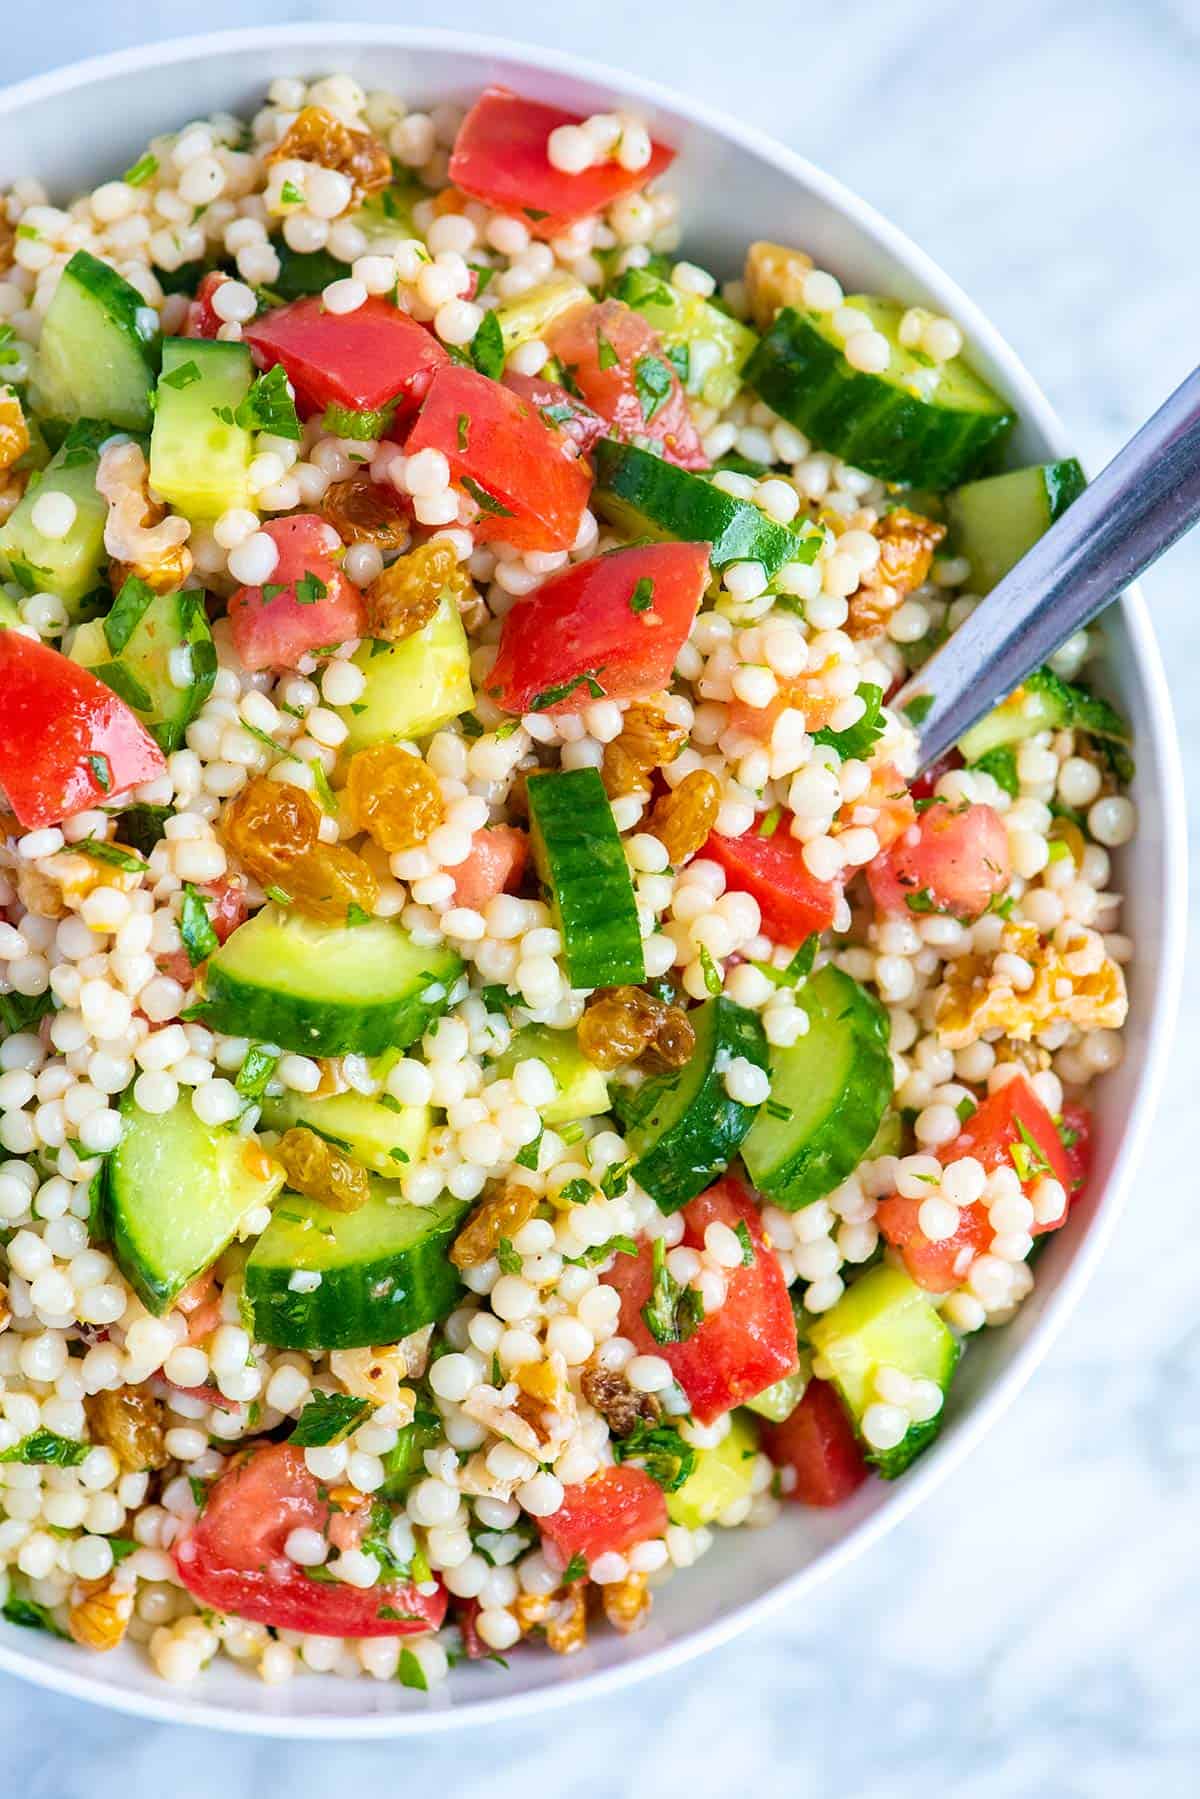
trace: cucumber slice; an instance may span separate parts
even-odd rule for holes
[[[722,995],[709,999],[688,1015],[697,1036],[693,1056],[682,1070],[646,1080],[640,1087],[617,1093],[613,1104],[635,1159],[631,1175],[667,1214],[675,1211],[712,1184],[727,1168],[752,1127],[758,1109],[733,1099],[726,1090],[724,1074],[734,1057],[743,1057],[759,1068],[768,1068],[768,1046],[758,1016]]]
[[[1077,460],[1070,458],[1058,462],[1035,465],[966,484],[947,497],[946,507],[956,549],[971,562],[971,590],[985,596],[1082,492],[1087,483]]]
[[[822,538],[816,529],[799,534],[773,521],[753,503],[725,493],[704,476],[681,469],[644,449],[605,438],[596,443],[594,454],[597,477],[592,504],[627,537],[705,542],[711,545],[710,560],[714,571],[744,560],[759,561],[769,579],[791,561],[812,562]]]
[[[0,628],[9,628],[18,626],[21,622],[18,602],[0,590]]]
[[[318,1099],[293,1092],[263,1100],[261,1121],[264,1126],[282,1131],[300,1123],[346,1146],[351,1156],[376,1172],[396,1179],[405,1164],[419,1160],[427,1142],[432,1117],[429,1107],[401,1105],[388,1094],[381,1098],[350,1091]]]
[[[815,1354],[821,1358],[857,1426],[869,1405],[876,1401],[875,1378],[882,1367],[896,1368],[911,1378],[933,1380],[946,1392],[959,1357],[959,1344],[942,1319],[929,1295],[903,1272],[888,1266],[877,1266],[857,1278],[833,1307],[812,1323],[809,1334]],[[900,1443],[884,1453],[866,1446],[866,1455],[884,1478],[896,1478],[937,1435],[941,1413],[925,1423],[912,1424]]]
[[[994,749],[1021,742],[1043,730],[1074,729],[1121,745],[1132,740],[1131,727],[1111,705],[1079,686],[1063,680],[1046,667],[1034,671],[1014,693],[964,734],[958,746],[967,764],[974,764]]]
[[[180,1292],[226,1248],[247,1211],[269,1203],[283,1186],[284,1171],[255,1138],[204,1125],[194,1113],[188,1093],[168,1113],[150,1114],[141,1110],[127,1091],[121,1102],[124,1135],[107,1163],[105,1209],[113,1246],[119,1265],[149,1310],[159,1316],[166,1312]]]
[[[455,1307],[463,1287],[448,1252],[468,1205],[447,1194],[426,1208],[406,1204],[396,1186],[373,1178],[368,1203],[352,1213],[338,1213],[313,1200],[286,1192],[246,1262],[244,1294],[252,1316],[254,1340],[282,1347],[315,1351],[377,1346],[395,1342],[430,1323],[440,1321]],[[315,1288],[303,1276],[320,1276]]]
[[[641,313],[656,330],[680,372],[685,392],[720,410],[729,405],[742,387],[742,370],[760,341],[756,331],[696,294],[687,293],[642,267],[628,270],[615,285],[614,295]]]
[[[462,959],[449,948],[421,948],[391,920],[373,919],[356,926],[329,925],[271,905],[237,928],[206,965],[201,1015],[214,1029],[271,1043],[308,1055],[375,1054],[414,1042],[449,1005],[451,991],[462,970]]]
[[[894,1088],[887,1013],[877,999],[831,964],[809,979],[798,998],[809,1019],[809,1031],[791,1047],[774,1050],[771,1103],[760,1111],[742,1147],[743,1160],[755,1186],[783,1209],[796,1210],[832,1192],[857,1166],[875,1137]]]
[[[667,1510],[672,1523],[696,1529],[712,1523],[734,1503],[750,1497],[758,1445],[757,1427],[744,1411],[734,1411],[728,1432],[716,1446],[698,1450],[692,1472],[677,1490],[666,1495]]]
[[[509,1078],[519,1061],[536,1057],[548,1065],[558,1087],[558,1094],[540,1113],[544,1123],[551,1125],[603,1114],[610,1109],[606,1077],[580,1050],[576,1033],[531,1023],[514,1034],[508,1049],[495,1059],[493,1066],[498,1078]]]
[[[132,708],[167,755],[182,746],[187,726],[211,694],[217,669],[217,658],[201,592],[188,589],[160,596],[134,576],[126,581],[108,616],[79,626],[70,651],[72,661],[91,669]]]
[[[858,468],[887,481],[940,488],[954,485],[975,472],[1013,427],[1016,414],[959,356],[941,365],[930,364],[899,344],[898,330],[905,308],[895,301],[855,295],[844,303],[864,313],[891,346],[890,366],[881,374],[862,373],[850,367],[829,315],[782,309],[746,367],[745,380],[781,415],[818,444]]]
[[[561,276],[533,287],[495,310],[506,355],[521,345],[542,337],[554,321],[580,304],[590,304],[592,296],[584,285],[572,277]]]
[[[285,302],[321,293],[328,285],[347,276],[348,265],[325,250],[298,252],[291,250],[281,235],[271,239],[271,247],[275,250],[280,262],[279,274],[270,287],[270,294]]]
[[[67,263],[44,320],[32,384],[37,410],[43,415],[68,419],[105,419],[129,431],[147,431],[152,421],[152,393],[157,362],[158,318],[136,290],[105,263],[81,249]]]
[[[249,507],[252,497],[247,473],[254,449],[250,431],[228,420],[249,393],[255,375],[248,345],[206,339],[170,338],[164,339],[150,450],[151,487],[169,504],[189,518],[211,521],[228,509]]]
[[[94,485],[103,441],[114,435],[113,426],[86,419],[74,425],[40,477],[33,481],[0,532],[0,572],[29,592],[51,592],[61,599],[71,616],[77,616],[81,602],[97,588],[106,560],[104,534],[108,505]],[[41,496],[52,493],[64,494],[75,506],[75,519],[63,539],[45,538],[33,522],[34,507]]]
[[[548,890],[563,942],[569,978],[574,989],[589,989],[626,982],[639,983],[645,978],[645,965],[633,883],[610,804],[598,769],[587,767],[570,770],[540,772],[528,780],[527,791],[533,850],[539,873]]]
[[[374,638],[363,643],[353,657],[367,679],[358,702],[338,709],[349,729],[345,745],[347,755],[377,742],[425,737],[473,706],[474,695],[470,677],[470,649],[453,596],[444,595],[435,616],[420,631],[393,645]]]
[[[799,1351],[801,1364],[795,1373],[785,1376],[753,1398],[744,1402],[746,1409],[772,1422],[783,1422],[789,1417],[803,1397],[811,1375],[811,1357],[806,1348]]]

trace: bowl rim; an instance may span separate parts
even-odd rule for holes
[[[59,1693],[130,1715],[253,1736],[345,1741],[417,1736],[518,1719],[537,1711],[603,1696],[680,1667],[729,1641],[838,1572],[890,1532],[971,1453],[1028,1382],[1076,1307],[1111,1237],[1141,1156],[1162,1089],[1178,1013],[1186,935],[1187,873],[1186,811],[1181,759],[1165,671],[1140,589],[1132,586],[1119,602],[1146,700],[1148,730],[1161,776],[1163,871],[1161,953],[1148,1004],[1146,1047],[1126,1129],[1085,1239],[1074,1252],[1046,1314],[985,1394],[880,1507],[802,1569],[783,1575],[769,1591],[728,1610],[711,1623],[645,1654],[561,1683],[445,1708],[349,1717],[244,1712],[227,1705],[203,1705],[164,1686],[162,1695],[123,1690],[0,1643],[0,1670]],[[531,69],[612,88],[624,97],[668,109],[772,165],[847,217],[944,303],[991,360],[1006,390],[1058,456],[1071,453],[1065,429],[1035,379],[987,316],[931,256],[845,184],[765,133],[702,100],[588,57],[493,35],[431,27],[344,21],[255,26],[177,37],[80,60],[0,89],[0,118],[100,81],[231,52],[251,53],[284,49],[409,49],[521,61]]]

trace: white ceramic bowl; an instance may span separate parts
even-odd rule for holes
[[[1184,938],[1185,811],[1173,725],[1163,671],[1140,599],[1131,595],[1107,620],[1107,683],[1136,727],[1140,832],[1117,882],[1127,896],[1126,928],[1137,940],[1125,1061],[1104,1083],[1091,1190],[1040,1259],[1036,1289],[1012,1325],[972,1343],[947,1407],[945,1428],[936,1447],[894,1488],[874,1480],[833,1515],[792,1508],[766,1532],[734,1532],[658,1596],[649,1628],[630,1640],[602,1634],[577,1658],[523,1649],[504,1672],[490,1665],[463,1666],[431,1701],[396,1685],[305,1676],[273,1689],[221,1659],[192,1690],[178,1691],[155,1677],[141,1653],[127,1648],[102,1657],[6,1624],[0,1635],[0,1668],[61,1691],[146,1716],[274,1735],[341,1738],[411,1734],[531,1712],[584,1693],[597,1694],[686,1661],[801,1596],[880,1538],[962,1459],[1021,1388],[1077,1301],[1112,1228],[1147,1131],[1171,1041]],[[387,86],[420,103],[469,99],[490,80],[588,112],[630,100],[681,153],[669,178],[682,197],[685,244],[700,262],[731,274],[756,236],[802,244],[854,290],[880,291],[951,314],[965,330],[972,357],[1017,407],[1022,423],[1010,453],[1014,463],[1065,454],[1072,448],[1031,376],[977,308],[919,249],[836,181],[751,128],[666,90],[568,57],[469,36],[400,27],[313,25],[228,33],[120,53],[24,83],[0,95],[0,186],[21,175],[38,175],[61,198],[111,177],[135,160],[148,137],[219,108],[252,113],[273,76],[348,71],[370,88]]]

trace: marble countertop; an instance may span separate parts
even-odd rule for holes
[[[1178,1799],[1197,1793],[1200,1727],[1194,1680],[1200,1585],[1196,1522],[1200,1493],[1200,1341],[1191,1235],[1194,1074],[1200,1051],[1200,991],[1190,968],[1176,1065],[1152,1149],[1099,1275],[1032,1386],[962,1471],[867,1557],[805,1605],[705,1661],[618,1698],[534,1722],[435,1742],[322,1749],[180,1732],[114,1716],[0,1678],[0,1725],[9,1787],[34,1799],[89,1799],[99,1789],[206,1799],[286,1792],[290,1799],[325,1799],[337,1786],[369,1797],[403,1786],[468,1799],[754,1793],[757,1799],[898,1799],[941,1790],[961,1799]],[[908,230],[966,286],[1036,372],[1094,467],[1166,396],[1195,360],[1195,179],[1200,166],[1200,3],[1188,0],[845,0],[834,10],[803,0],[759,0],[733,23],[720,0],[610,0],[602,7],[527,0],[516,14],[466,0],[447,12],[422,0],[397,8],[387,0],[207,0],[202,19],[180,0],[63,0],[42,9],[5,10],[0,79],[15,79],[69,58],[142,41],[221,25],[344,16],[450,23],[578,51],[647,73],[746,116],[830,168]],[[1200,544],[1175,549],[1146,584],[1169,669],[1200,667]],[[1200,688],[1178,681],[1174,696],[1189,774],[1200,755]],[[1186,1253],[1147,1258],[1148,1237]]]

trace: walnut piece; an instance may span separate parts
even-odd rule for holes
[[[1000,952],[1022,958],[1034,972],[1030,986],[1016,988],[1009,973],[995,970],[995,959],[971,954],[949,962],[937,999],[935,1022],[940,1043],[951,1050],[965,1047],[988,1033],[999,1033],[1026,1043],[1054,1023],[1066,1021],[1081,1030],[1120,1029],[1129,1008],[1122,968],[1105,954],[1100,936],[1081,927],[1063,948],[1042,938],[1033,924],[1010,922],[1003,933]]]
[[[872,529],[880,547],[879,560],[849,600],[848,635],[857,639],[877,635],[899,603],[927,580],[933,555],[946,534],[946,526],[898,506],[880,519]]]
[[[752,322],[761,333],[768,330],[779,310],[785,307],[803,308],[803,281],[813,267],[812,258],[802,251],[761,239],[751,244],[747,253],[744,276]]]
[[[115,1590],[110,1578],[103,1581],[80,1582],[73,1589],[68,1619],[68,1630],[73,1642],[102,1653],[116,1647],[124,1637],[133,1612],[135,1589]]]

